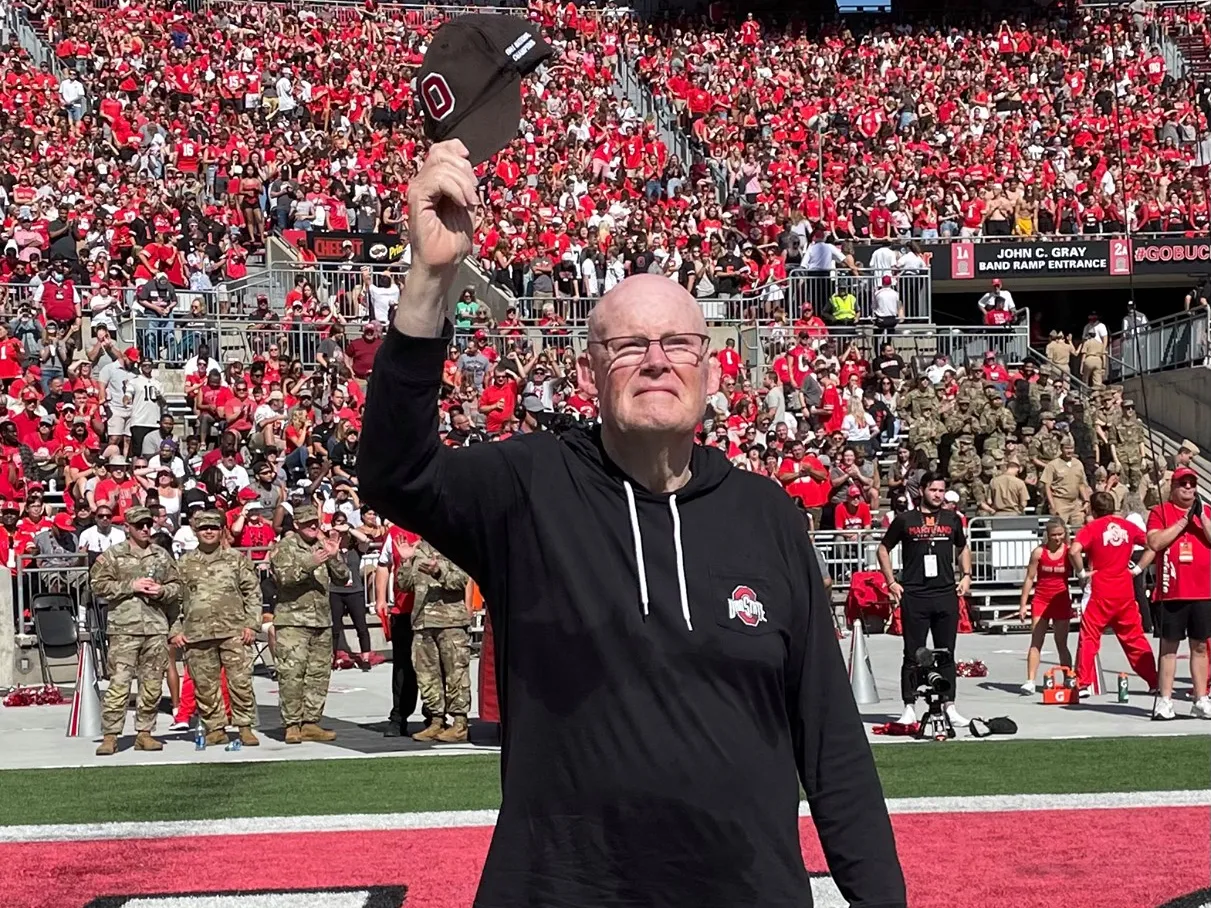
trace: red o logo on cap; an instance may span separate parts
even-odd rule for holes
[[[439,73],[434,72],[425,76],[420,83],[420,92],[422,101],[431,118],[438,121],[443,120],[454,112],[456,101],[455,97],[445,77]]]

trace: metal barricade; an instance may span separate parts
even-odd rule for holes
[[[38,597],[53,595],[69,597],[76,605],[87,605],[92,613],[95,605],[92,598],[89,571],[89,561],[87,551],[61,554],[37,554],[16,556],[16,572],[13,578],[16,593],[15,598],[21,633],[30,634],[34,633],[33,612]],[[91,626],[100,626],[98,622]]]
[[[1110,336],[1109,351],[1115,359],[1111,363],[1111,379],[1117,381],[1137,375],[1166,370],[1206,365],[1208,361],[1208,311],[1200,306],[1196,309],[1173,314]]]
[[[972,580],[971,591],[973,596],[1016,595],[1023,583],[1031,551],[1042,541],[1043,527],[1050,518],[1046,515],[978,516],[968,520],[967,537],[972,560]],[[880,528],[848,531],[817,531],[811,539],[824,560],[835,594],[848,591],[853,574],[859,571],[878,570],[877,550],[885,531]],[[902,566],[901,551],[898,547],[890,552],[893,569],[899,571]]]
[[[1025,578],[1031,552],[1041,541],[1043,527],[1051,517],[1043,515],[1019,516],[977,516],[968,521],[967,536],[972,559],[972,593],[990,594],[999,591],[1020,591]]]
[[[288,292],[309,285],[312,296],[321,304],[328,304],[334,313],[349,321],[362,321],[371,317],[377,300],[380,309],[394,304],[402,292],[407,266],[401,263],[367,265],[356,262],[319,262],[315,263],[274,264],[269,268],[267,283],[269,297],[276,310],[282,308]]]

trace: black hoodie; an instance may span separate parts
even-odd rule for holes
[[[475,903],[478,908],[803,908],[812,902],[799,838],[799,786],[802,782],[834,879],[854,908],[899,908],[907,903],[879,779],[849,687],[813,551],[796,507],[770,480],[733,468],[715,449],[694,448],[690,483],[673,495],[650,493],[621,472],[604,453],[597,428],[533,434],[454,450],[441,445],[436,430],[439,385],[452,330],[448,322],[443,338],[415,339],[390,330],[377,356],[368,392],[358,473],[363,498],[388,518],[419,534],[469,572],[482,589],[494,628],[502,727],[502,806]]]

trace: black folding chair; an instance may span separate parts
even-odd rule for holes
[[[43,681],[46,686],[52,683],[47,659],[69,659],[78,655],[78,640],[75,604],[70,597],[60,594],[39,594],[34,599],[32,609],[35,631],[40,655]]]

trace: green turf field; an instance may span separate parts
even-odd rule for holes
[[[499,803],[499,770],[496,755],[456,757],[422,757],[79,768],[56,770],[13,770],[0,772],[0,825],[198,819],[237,817],[406,812],[495,808]],[[874,752],[887,797],[1195,790],[1211,787],[1211,736],[969,743],[875,745]]]

